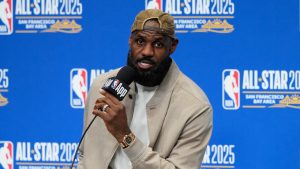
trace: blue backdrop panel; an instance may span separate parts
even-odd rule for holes
[[[53,168],[57,169],[69,166],[82,132],[83,120],[83,102],[92,80],[98,75],[126,64],[130,28],[136,14],[145,8],[156,7],[170,13],[175,17],[177,36],[181,42],[172,57],[182,70],[206,92],[214,109],[214,124],[213,135],[205,155],[202,168],[273,169],[300,169],[300,111],[300,57],[300,34],[299,1],[263,0],[244,1],[230,0],[155,0],[126,1],[118,0],[111,1],[51,0],[0,0],[0,152],[5,155],[0,157],[0,168]]]

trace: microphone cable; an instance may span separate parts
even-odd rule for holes
[[[71,168],[69,169],[73,169],[73,167],[75,160],[77,156],[77,154],[79,150],[79,148],[82,142],[85,135],[92,124],[96,118],[98,116],[95,115],[91,122],[90,122],[88,126],[84,132],[81,138],[76,150],[73,158]]]

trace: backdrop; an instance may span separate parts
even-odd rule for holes
[[[176,52],[172,56],[182,70],[206,92],[214,109],[214,125],[213,134],[205,155],[202,168],[271,169],[300,169],[300,67],[299,48],[300,34],[299,0],[255,0],[249,1],[227,0],[124,0],[102,1],[67,0],[0,0],[0,168],[9,169],[15,168],[24,169],[60,169],[69,166],[82,132],[84,102],[91,83],[97,75],[125,65],[128,49],[128,38],[130,34],[130,28],[136,14],[141,10],[148,8],[158,8],[173,15],[175,19],[177,36],[180,42]]]

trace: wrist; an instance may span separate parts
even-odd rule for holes
[[[124,136],[121,142],[119,142],[121,147],[124,149],[128,147],[134,143],[136,137],[131,131],[130,133]]]
[[[122,131],[115,134],[111,134],[113,135],[114,135],[114,136],[118,142],[119,143],[121,143],[123,140],[124,136],[125,136],[131,133],[131,131],[128,127],[128,129],[126,129]]]

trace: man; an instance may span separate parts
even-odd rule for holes
[[[116,76],[118,70],[102,75],[95,80],[90,90],[86,104],[84,123],[85,123],[85,129],[93,117],[93,114],[99,116],[89,130],[80,149],[80,153],[78,169],[104,169],[108,168],[119,169],[172,169],[176,168],[183,169],[199,169],[205,150],[210,138],[212,130],[212,110],[209,102],[207,98],[200,88],[180,71],[175,62],[169,57],[176,49],[179,40],[175,38],[174,27],[174,21],[172,16],[159,10],[149,9],[139,13],[136,17],[131,29],[131,35],[129,39],[129,44],[130,48],[127,63],[138,72],[138,76],[130,86],[131,90],[122,102],[119,101],[110,94],[102,90],[98,93],[99,89],[103,86],[108,77]]]

